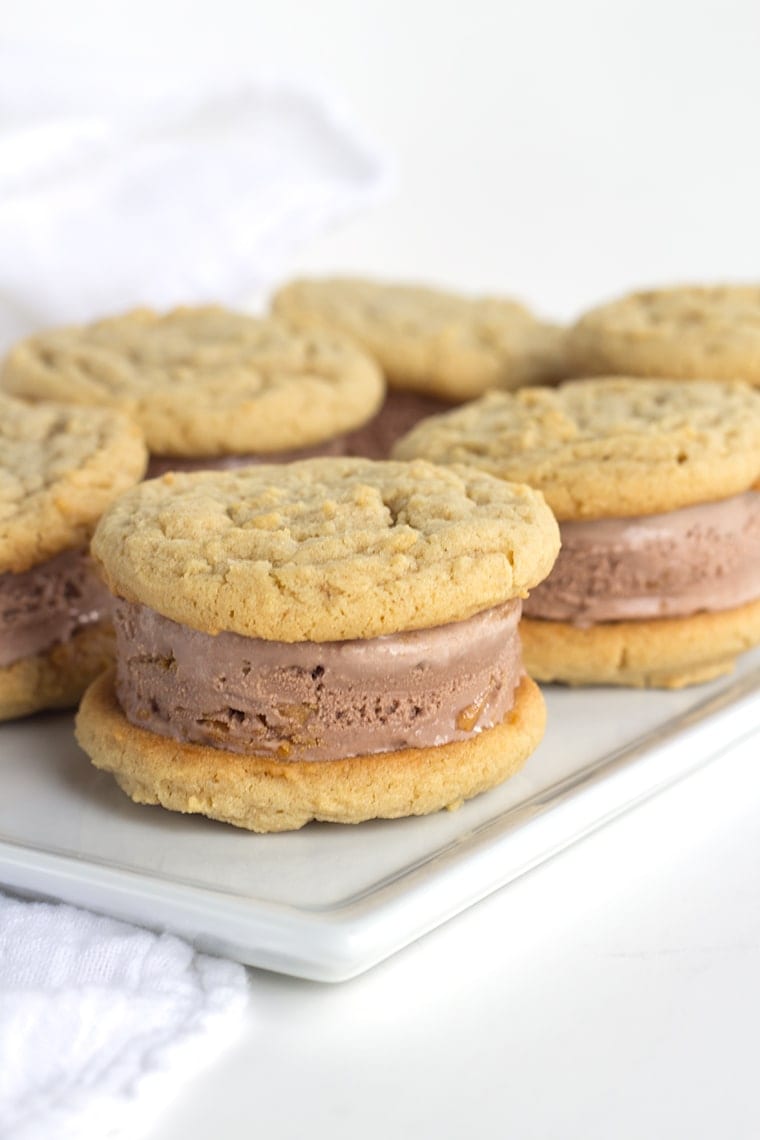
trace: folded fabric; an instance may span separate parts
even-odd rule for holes
[[[378,199],[389,185],[388,164],[332,100],[286,80],[216,79],[204,83],[164,74],[120,77],[114,69],[82,67],[70,59],[40,58],[39,48],[0,45],[0,351],[14,338],[39,326],[85,320],[145,303],[160,308],[197,300],[238,303],[256,296],[287,268],[287,258],[303,242],[337,220]]]
[[[195,953],[185,942],[172,936],[156,934],[64,905],[24,902],[0,895],[0,1136],[23,1140],[101,1140],[106,1136],[138,1136],[155,1124],[156,1113],[190,1080],[200,1065],[234,1039],[247,999],[247,978],[242,966]]]

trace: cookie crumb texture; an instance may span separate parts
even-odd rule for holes
[[[74,707],[92,681],[113,665],[115,648],[113,628],[108,621],[84,628],[68,640],[55,645],[45,652],[22,659],[0,670],[0,722],[44,710]]]
[[[581,628],[569,623],[523,618],[520,627],[525,666],[530,676],[541,682],[559,682],[571,685],[596,684],[675,689],[703,682],[732,671],[736,657],[760,643],[760,600],[733,609],[684,617],[603,623]]]
[[[753,286],[728,286],[682,287],[636,292],[584,314],[568,334],[568,353],[574,375],[619,374],[687,379],[710,378],[725,380],[744,380],[760,386],[760,288]]]
[[[111,672],[92,684],[84,698],[77,719],[77,738],[96,766],[112,773],[120,787],[137,803],[157,804],[174,811],[200,814],[257,832],[296,830],[312,820],[354,824],[371,819],[421,815],[456,806],[515,774],[536,748],[545,730],[545,707],[539,688],[526,677],[519,686],[514,707],[504,722],[464,742],[334,761],[277,763],[267,759],[224,752],[215,748],[173,741],[130,725],[116,702]]]
[[[123,496],[101,520],[92,547],[113,592],[129,601],[142,603],[175,621],[207,633],[230,632],[277,641],[331,641],[373,637],[453,622],[525,594],[548,574],[559,550],[559,529],[541,494],[467,468],[440,468],[423,462],[405,464],[354,459],[323,459],[277,467],[260,466],[232,472],[166,476],[143,484]]]
[[[665,512],[738,494],[754,486],[760,478],[760,392],[742,383],[601,378],[568,382],[555,389],[529,388],[513,393],[490,393],[461,409],[423,421],[394,448],[396,459],[421,457],[435,463],[461,463],[541,489],[559,520],[619,517]]]
[[[144,309],[84,326],[53,330],[29,338],[13,348],[3,367],[2,382],[6,390],[30,399],[54,399],[78,404],[107,405],[128,413],[140,424],[152,453],[175,456],[209,456],[265,452],[309,446],[362,425],[380,408],[385,385],[377,364],[351,342],[329,333],[297,331],[278,321],[262,320],[213,306],[177,309],[163,315]]]
[[[140,429],[128,419],[109,410],[49,405],[29,405],[0,393],[0,572],[20,573],[66,549],[86,545],[102,512],[114,499],[142,476],[148,460]]]
[[[348,278],[297,280],[283,287],[272,300],[276,314],[308,328],[335,329],[351,336],[380,362],[390,386],[457,402],[473,398],[494,386],[509,388],[554,381],[568,375],[565,351],[565,329],[537,320],[521,303],[505,298],[469,297],[418,285],[404,285]]]

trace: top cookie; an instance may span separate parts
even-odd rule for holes
[[[520,480],[542,490],[558,519],[585,519],[659,513],[744,492],[760,480],[760,394],[745,384],[733,383],[606,378],[568,382],[555,389],[532,388],[513,393],[490,393],[471,405],[422,422],[394,447],[396,459],[423,457],[434,462],[467,463],[504,478]]]
[[[507,484],[475,470],[352,459],[319,459],[278,466],[260,466],[228,472],[172,473],[141,485],[121,498],[101,520],[91,547],[113,592],[131,601],[143,603],[169,618],[205,632],[231,631],[251,637],[290,642],[368,638],[456,621],[525,593],[548,574],[559,550],[558,527],[541,495],[526,487]]]
[[[142,476],[148,456],[137,425],[122,416],[107,410],[43,404],[32,406],[0,394],[0,572],[21,572],[67,549],[84,546],[89,540],[96,523],[106,506]]]
[[[280,290],[272,300],[275,313],[307,327],[336,329],[350,335],[380,362],[390,386],[419,392],[457,403],[471,399],[494,387],[510,388],[553,381],[567,374],[564,357],[564,329],[537,321],[520,303],[505,299],[467,297],[423,287],[387,284],[353,279],[331,279],[294,281]]]
[[[183,457],[265,453],[316,444],[363,424],[381,405],[385,388],[377,364],[346,340],[325,332],[299,332],[277,321],[257,319],[215,307],[180,308],[161,316],[149,310],[138,310],[86,326],[52,330],[31,337],[17,345],[8,356],[0,378],[6,390],[30,399],[57,399],[72,403],[107,405],[129,413],[140,423],[152,453]]]
[[[568,351],[575,375],[613,374],[690,379],[742,380],[760,385],[760,286],[718,286],[713,287],[685,287],[638,292],[593,310],[581,317],[568,336]]]

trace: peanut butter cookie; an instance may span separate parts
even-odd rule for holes
[[[760,385],[760,286],[688,286],[636,292],[585,313],[569,332],[567,348],[573,374],[582,376],[615,374],[686,379],[742,380]]]
[[[344,459],[326,459],[236,472],[165,476],[124,495],[101,522],[92,548],[116,597],[117,662],[115,676],[90,690],[78,717],[78,737],[97,767],[108,769],[133,798],[183,811],[200,812],[259,832],[298,827],[312,819],[346,822],[427,812],[455,805],[507,777],[523,763],[543,733],[543,704],[537,688],[524,677],[518,629],[522,596],[549,572],[558,550],[558,528],[540,493],[468,469]]]
[[[19,343],[6,358],[0,379],[6,390],[29,400],[52,399],[80,405],[102,405],[127,413],[140,424],[152,455],[186,460],[238,456],[248,459],[325,444],[368,420],[383,402],[384,384],[378,365],[348,340],[332,333],[297,331],[282,322],[258,319],[216,307],[182,308],[163,314],[141,309],[86,326],[45,331]]]

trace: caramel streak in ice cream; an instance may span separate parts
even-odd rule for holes
[[[109,616],[113,603],[112,597],[97,577],[89,556],[82,550],[68,550],[22,573],[0,573],[0,667],[5,668],[19,660],[39,654],[53,646],[67,641],[80,630]]]
[[[752,491],[726,499],[651,516],[560,523],[562,548],[550,576],[532,591],[523,608],[527,617],[590,625],[598,622],[690,616],[696,613],[731,609],[760,598],[760,493]]]
[[[293,761],[322,761],[464,740],[505,720],[523,673],[518,632],[521,604],[517,599],[453,624],[365,640],[287,643],[250,638],[226,631],[214,636],[182,626],[144,606],[118,600],[115,615],[117,639],[117,696],[130,723],[161,735],[231,751]]]

